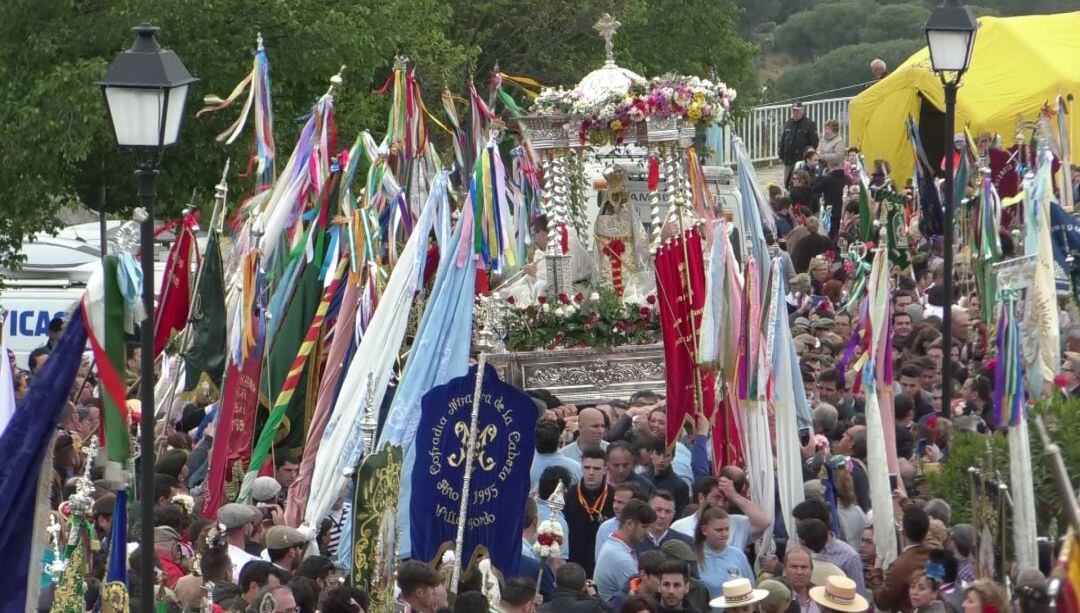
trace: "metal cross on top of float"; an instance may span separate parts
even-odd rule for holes
[[[593,27],[605,41],[606,59],[608,63],[614,63],[613,44],[613,38],[617,31],[621,27],[621,23],[615,19],[608,13],[604,13]]]

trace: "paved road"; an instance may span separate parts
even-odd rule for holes
[[[778,163],[771,166],[763,165],[756,167],[756,171],[759,182],[764,192],[766,185],[770,182],[780,185],[783,180],[784,166]]]

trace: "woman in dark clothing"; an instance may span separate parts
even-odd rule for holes
[[[838,237],[841,223],[844,199],[844,192],[847,182],[843,169],[838,162],[830,162],[828,169],[815,183],[812,188],[815,197],[819,194],[823,196],[825,208],[830,212],[829,238],[835,243]]]
[[[817,215],[820,208],[818,196],[814,192],[811,186],[811,179],[809,173],[804,170],[799,170],[794,173],[792,179],[792,185],[789,191],[789,197],[794,208],[798,212],[804,215]]]

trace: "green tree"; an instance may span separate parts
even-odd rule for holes
[[[877,8],[873,0],[845,0],[818,5],[810,10],[795,14],[776,29],[774,39],[777,49],[794,58],[816,57],[838,47],[859,42],[859,34],[868,18]]]
[[[98,82],[112,58],[134,40],[129,27],[147,19],[162,28],[158,41],[177,52],[191,72],[201,79],[189,94],[189,111],[179,149],[166,155],[159,184],[159,216],[175,215],[197,189],[206,205],[227,156],[242,168],[249,152],[246,138],[227,149],[212,139],[232,121],[223,114],[195,120],[193,114],[206,93],[227,94],[249,69],[257,32],[262,32],[270,59],[279,160],[283,164],[295,141],[300,117],[310,112],[312,102],[328,88],[328,78],[346,63],[345,84],[337,93],[337,120],[342,146],[348,146],[359,128],[385,126],[386,98],[370,95],[371,86],[386,76],[396,53],[413,57],[430,82],[438,83],[444,69],[457,70],[469,59],[464,48],[446,37],[445,29],[451,18],[450,8],[438,0],[367,0],[350,3],[316,3],[285,0],[70,0],[42,3],[26,0],[8,0],[0,6],[0,142],[6,161],[0,168],[0,191],[5,213],[0,219],[0,265],[15,265],[22,239],[32,233],[58,228],[58,213],[64,205],[96,204],[104,186],[107,202],[124,211],[134,204],[133,160],[119,153],[104,113]],[[233,194],[242,194],[246,186],[235,178]]]
[[[830,0],[801,0],[797,1],[791,0],[782,0],[776,19],[778,23],[782,23],[791,17],[802,12],[806,12],[811,11],[821,4],[828,2]]]
[[[793,58],[804,57],[812,55],[815,43],[815,39],[812,33],[813,11],[805,11],[792,15],[776,28],[773,39],[776,50]]]
[[[572,86],[586,74],[602,65],[604,54],[603,41],[592,27],[600,15],[608,11],[622,23],[615,38],[615,54],[618,64],[646,76],[655,76],[669,71],[706,76],[714,69],[718,77],[736,86],[748,84],[753,78],[752,61],[757,48],[743,40],[738,33],[738,8],[732,0],[688,0],[672,11],[670,6],[648,0],[590,0],[523,3],[512,0],[452,0],[454,19],[449,31],[451,40],[461,40],[477,57],[472,67],[476,75],[487,75],[497,62],[504,72],[529,75],[548,85]],[[694,36],[687,36],[688,19],[694,22]]]
[[[922,39],[888,41],[883,43],[867,43],[845,46],[831,51],[810,64],[796,66],[785,71],[776,82],[777,93],[782,97],[798,97],[805,98],[820,93],[820,97],[832,97],[855,94],[862,88],[860,84],[873,78],[869,68],[869,62],[876,58],[882,58],[890,68],[897,66],[926,43]]]
[[[925,7],[915,4],[896,4],[880,7],[869,15],[865,24],[860,33],[860,43],[873,43],[901,39],[914,39],[924,36],[924,28],[931,11]]]
[[[986,8],[996,14],[1007,16],[1056,13],[1076,10],[1076,0],[979,0],[980,8]],[[939,0],[925,0],[925,4],[932,9],[942,5]],[[972,10],[977,7],[971,6]]]
[[[782,0],[735,0],[742,12],[739,22],[741,31],[744,35],[752,33],[758,26],[775,21],[780,17],[782,8]]]
[[[413,59],[431,109],[436,111],[438,91],[445,82],[458,89],[469,74],[484,82],[497,61],[508,72],[533,76],[545,83],[570,86],[603,62],[603,43],[591,27],[602,12],[610,12],[624,23],[615,43],[619,63],[649,76],[669,71],[706,75],[713,71],[736,87],[752,83],[755,47],[737,36],[739,11],[733,0],[690,0],[673,12],[649,0],[593,0],[519,3],[508,0],[353,0],[349,2],[298,2],[294,0],[59,0],[43,3],[30,0],[8,0],[0,4],[0,142],[6,161],[0,168],[0,193],[6,214],[0,217],[0,266],[16,265],[22,240],[33,233],[57,229],[62,206],[98,205],[103,187],[107,204],[125,213],[134,205],[134,162],[116,149],[97,84],[113,57],[132,43],[131,26],[147,20],[162,28],[158,41],[177,52],[200,82],[192,87],[180,147],[166,156],[159,181],[159,217],[175,216],[197,190],[197,203],[207,206],[226,157],[242,169],[249,153],[247,136],[228,148],[212,140],[235,118],[235,111],[193,118],[205,94],[225,95],[248,71],[257,33],[261,31],[270,60],[278,161],[285,164],[305,115],[342,64],[347,65],[344,85],[335,92],[339,147],[347,147],[360,129],[385,130],[388,97],[371,93],[387,79],[396,54]],[[251,184],[233,176],[232,194],[244,194]],[[687,35],[687,20],[693,18],[694,36]]]

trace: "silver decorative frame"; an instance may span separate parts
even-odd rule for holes
[[[570,144],[570,137],[568,129],[569,116],[563,115],[532,115],[518,118],[520,122],[529,132],[529,140],[534,150],[543,151],[568,148]]]
[[[681,120],[678,124],[678,145],[683,148],[688,148],[692,146],[697,133],[696,127],[692,124]]]
[[[577,404],[591,404],[614,399],[627,399],[638,391],[651,391],[666,395],[664,355],[662,344],[622,346],[604,349],[591,348],[543,350],[488,355],[488,362],[494,366],[502,379],[525,391],[546,389],[565,402]]]
[[[679,138],[679,120],[674,117],[662,118],[650,117],[646,118],[645,125],[646,136],[648,144],[659,144],[676,142]]]

